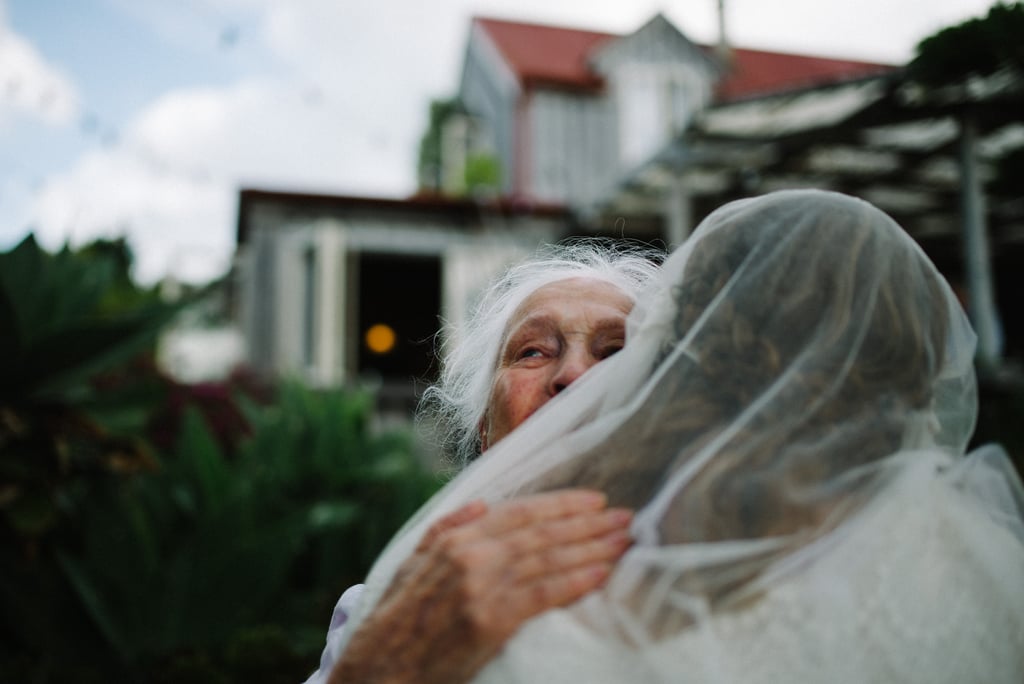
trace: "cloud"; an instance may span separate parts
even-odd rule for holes
[[[79,97],[73,82],[57,67],[47,62],[29,41],[12,31],[8,25],[2,4],[0,7],[0,125],[6,125],[17,115],[24,115],[55,125],[66,124],[74,120],[79,110]]]
[[[35,217],[37,238],[51,250],[68,242],[75,247],[99,237],[127,236],[136,256],[136,278],[151,284],[169,272],[184,280],[198,282],[214,277],[226,268],[231,249],[230,235],[218,228],[230,224],[233,207],[230,201],[230,188],[213,180],[181,175],[155,166],[147,160],[119,151],[95,151],[83,157],[70,172],[54,178],[36,195],[32,212]]]
[[[403,146],[396,146],[385,121],[374,121],[358,104],[359,95],[344,96],[283,81],[250,80],[228,88],[181,91],[164,96],[136,120],[131,137],[140,152],[180,169],[184,167],[243,183],[298,184],[340,192],[399,192],[413,189],[395,180],[407,175],[411,180],[412,160]]]
[[[403,196],[415,190],[416,151],[430,98],[452,92],[462,36],[451,37],[451,68],[437,68],[437,30],[433,30],[429,10],[386,11],[326,1],[310,0],[294,7],[274,2],[266,8],[264,27],[267,42],[280,67],[273,78],[248,79],[224,88],[194,88],[169,91],[138,114],[113,145],[89,152],[66,171],[52,177],[35,196],[28,212],[44,245],[80,244],[97,236],[127,235],[136,253],[138,279],[151,283],[168,273],[187,281],[203,281],[225,272],[233,252],[238,190],[247,187],[341,194]],[[464,22],[449,21],[453,32],[463,29]],[[382,45],[380,35],[393,37]]]
[[[351,194],[400,194],[412,191],[413,159],[406,145],[397,145],[392,137],[376,137],[359,123],[357,113],[347,118],[345,102],[334,102],[328,94],[315,96],[285,81],[247,81],[225,89],[191,89],[168,93],[142,112],[117,144],[85,155],[67,172],[52,178],[36,196],[31,210],[41,242],[55,247],[67,240],[76,245],[98,236],[126,235],[136,254],[138,279],[150,283],[168,273],[190,282],[208,280],[225,272],[233,251],[238,189],[244,186]],[[395,179],[411,179],[403,185]]]

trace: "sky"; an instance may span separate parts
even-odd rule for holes
[[[80,245],[98,237],[126,236],[136,255],[136,278],[147,285],[166,277],[198,284],[225,274],[234,252],[238,194],[242,188],[401,198],[415,191],[417,143],[425,128],[430,100],[455,95],[471,16],[478,15],[622,33],[632,32],[660,11],[694,42],[713,43],[719,37],[716,0],[0,0],[0,250],[11,248],[31,232],[47,249]],[[903,64],[912,58],[917,42],[941,28],[986,13],[993,0],[725,0],[726,31],[735,46]]]

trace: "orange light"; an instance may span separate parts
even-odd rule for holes
[[[376,354],[386,354],[392,351],[395,345],[396,339],[396,335],[393,329],[389,325],[378,323],[367,329],[364,339],[366,345],[370,351]]]

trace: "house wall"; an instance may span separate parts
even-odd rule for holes
[[[304,338],[305,288],[304,255],[308,249],[316,249],[311,243],[311,231],[305,228],[289,227],[278,236],[274,269],[274,279],[276,286],[272,296],[276,317],[274,329],[272,333],[276,346],[272,369],[277,375],[305,374],[311,360],[305,359],[303,354],[306,342]],[[282,334],[290,330],[294,334]]]
[[[444,318],[449,328],[448,335],[456,335],[458,330],[464,323],[469,313],[477,303],[485,287],[509,265],[527,257],[539,242],[550,241],[549,237],[543,240],[518,241],[508,240],[489,240],[485,242],[466,242],[452,245],[446,253],[443,263],[443,302]],[[459,343],[458,337],[451,337],[451,344]]]
[[[538,201],[584,206],[596,201],[613,186],[618,174],[615,113],[611,100],[600,94],[583,94],[539,89],[532,92],[527,113],[530,136],[529,153],[526,160],[529,168],[527,194]]]
[[[239,301],[238,322],[246,340],[248,363],[260,372],[273,372],[278,351],[278,342],[275,332],[279,325],[279,317],[275,303],[275,294],[279,275],[277,246],[278,242],[277,217],[258,212],[252,222],[247,243],[239,246],[236,255],[236,286]]]
[[[515,164],[517,137],[517,104],[521,92],[515,76],[507,66],[486,34],[478,25],[474,24],[471,30],[464,62],[459,94],[463,105],[476,120],[475,140],[485,151],[494,153],[502,165],[502,194],[511,194],[517,191],[517,170]]]
[[[683,132],[695,114],[710,103],[712,88],[708,76],[692,64],[676,62],[647,62],[631,59],[615,65],[608,77],[610,97],[614,104],[615,118],[618,130],[617,169],[620,173],[628,172],[649,159],[663,148],[676,136]]]
[[[711,59],[664,18],[659,15],[633,33],[606,45],[593,58],[593,68],[604,76],[609,97],[613,103],[618,130],[618,172],[624,173],[632,170],[655,154],[685,129],[695,113],[710,105],[714,85],[722,72],[719,64]]]
[[[584,210],[609,194],[618,179],[654,155],[685,128],[695,113],[710,104],[714,84],[720,75],[721,66],[679,32],[672,24],[659,15],[633,33],[603,45],[592,57],[592,68],[605,79],[605,88],[597,92],[574,92],[533,85],[522,91],[515,76],[486,33],[477,23],[471,29],[460,87],[460,99],[476,120],[482,136],[476,144],[492,149],[503,165],[503,193],[520,195],[536,201],[567,204]]]
[[[345,377],[346,361],[350,342],[345,334],[347,322],[347,308],[344,304],[347,284],[349,280],[348,267],[346,233],[338,228],[334,221],[325,220],[318,223],[314,229],[314,247],[317,256],[314,301],[314,327],[315,331],[312,367],[308,369],[315,382],[322,385],[339,385]]]
[[[297,376],[316,384],[336,384],[343,378],[344,336],[339,334],[344,324],[344,307],[338,305],[344,292],[345,272],[345,250],[344,235],[328,222],[284,220],[277,224],[273,216],[262,216],[255,211],[254,223],[263,224],[250,230],[248,243],[239,249],[240,260],[246,267],[238,269],[239,325],[245,338],[248,364],[259,373],[275,376]]]
[[[261,275],[265,269],[259,268],[260,234],[250,233],[247,245],[237,247],[233,260],[231,275],[231,285],[234,295],[231,310],[234,320],[246,343],[245,360],[253,366],[265,364],[267,354],[265,346],[259,342],[261,335],[256,326],[256,320],[270,320],[269,312],[259,312],[258,303],[262,297],[262,291],[266,286]]]
[[[440,190],[447,195],[454,196],[462,195],[466,191],[465,172],[467,159],[472,154],[481,152],[480,148],[491,145],[492,141],[477,134],[474,117],[462,114],[453,114],[441,125],[440,143],[441,147]]]

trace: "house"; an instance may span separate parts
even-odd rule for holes
[[[410,405],[419,381],[432,376],[432,341],[441,319],[458,323],[485,282],[513,260],[548,242],[574,235],[602,235],[677,245],[707,212],[731,199],[787,187],[821,187],[865,196],[896,217],[963,291],[986,348],[1000,355],[1000,313],[1015,305],[1019,270],[1024,260],[1024,208],[1013,188],[988,196],[980,184],[1008,153],[1024,145],[1024,127],[1018,108],[1006,109],[997,83],[966,104],[984,111],[976,130],[963,122],[964,102],[942,93],[921,95],[892,65],[694,43],[659,14],[631,34],[619,35],[479,17],[472,20],[457,101],[441,125],[437,186],[406,200],[242,190],[239,209],[236,310],[254,369],[267,374],[300,376],[318,384],[379,381],[383,398],[402,411]],[[468,167],[483,157],[498,167],[497,187],[489,194],[458,198]],[[986,220],[992,220],[1002,262],[995,280],[989,271]],[[1017,318],[1007,329],[1019,347],[1023,337]]]
[[[472,20],[458,95],[463,111],[448,122],[447,138],[467,141],[442,147],[455,153],[444,161],[446,178],[458,178],[457,168],[473,154],[493,154],[500,163],[503,195],[534,201],[563,204],[581,211],[604,199],[623,176],[653,156],[686,130],[696,114],[713,104],[891,72],[891,65],[694,44],[660,13],[637,30],[624,36],[481,17]]]

